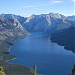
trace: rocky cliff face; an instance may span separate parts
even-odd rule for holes
[[[57,13],[51,13],[47,14],[36,15],[32,15],[29,17],[24,17],[16,15],[10,14],[1,14],[0,17],[7,19],[13,19],[17,21],[29,32],[48,32],[46,33],[55,32],[57,30],[59,30],[67,28],[73,25],[75,25],[75,16],[71,16],[65,17],[64,15]]]
[[[2,18],[9,19],[15,19],[19,21],[21,25],[27,20],[27,17],[23,17],[18,15],[8,14],[0,14],[1,19]]]
[[[8,49],[9,45],[12,45],[15,41],[16,40],[23,37],[27,35],[27,31],[25,30],[17,19],[9,19],[11,18],[8,19],[0,16],[0,51],[3,50],[7,49],[6,48],[5,46],[7,46]]]
[[[22,75],[28,74],[29,75],[33,75],[31,69],[29,69],[29,68],[22,65],[16,65],[8,63],[8,61],[15,58],[15,56],[12,56],[8,53],[10,53],[10,49],[9,49],[17,39],[25,37],[28,33],[22,26],[21,23],[23,22],[22,18],[18,18],[20,17],[16,18],[16,16],[10,15],[6,16],[8,15],[3,15],[5,16],[0,16],[0,62],[1,66],[3,66],[5,70],[6,75],[16,75],[14,74],[19,75],[17,74]],[[12,18],[9,18],[10,17]],[[15,69],[17,70],[14,70]]]
[[[52,32],[58,30],[64,29],[70,27],[75,19],[74,16],[64,17],[66,16],[56,13],[49,13],[49,14],[35,15],[33,15],[27,18],[27,19],[23,24],[23,26],[27,31],[32,32],[41,32],[39,31],[44,32]]]

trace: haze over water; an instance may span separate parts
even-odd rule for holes
[[[37,66],[37,71],[39,74],[48,75],[68,75],[70,74],[72,69],[75,62],[75,54],[70,51],[64,49],[64,47],[59,45],[56,43],[51,42],[50,40],[50,36],[43,35],[42,33],[32,33],[32,34],[23,39],[18,40],[12,47],[11,49],[11,53],[9,54],[14,55],[16,56],[16,60],[12,61],[11,62],[11,63],[16,64],[22,64],[31,68],[32,70],[35,63]]]

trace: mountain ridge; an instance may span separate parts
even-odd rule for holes
[[[6,19],[6,18],[0,16],[0,48],[1,50],[6,50],[2,48],[5,48],[4,45],[2,46],[2,43],[4,43],[5,42],[5,44],[9,44],[7,43],[8,41],[9,43],[14,43],[15,40],[17,40],[17,39],[26,36],[27,35],[27,31],[23,28],[19,21],[15,19]],[[7,42],[6,41],[7,41]]]
[[[52,29],[56,29],[59,30],[59,28],[62,29],[63,29],[63,24],[65,29],[66,28],[67,28],[71,26],[72,24],[70,23],[75,21],[75,19],[72,18],[75,17],[75,16],[72,17],[68,16],[70,17],[65,17],[64,15],[56,13],[49,13],[49,14],[35,15],[33,15],[27,18],[29,19],[25,20],[27,21],[23,23],[23,26],[27,31],[32,32],[46,32],[47,31],[48,32],[52,30]],[[58,28],[56,28],[57,26]],[[73,19],[73,20],[72,21],[72,19]]]
[[[0,14],[0,32],[5,30],[6,31],[11,31],[11,33],[14,32],[18,32],[19,30],[19,33],[21,29],[21,32],[25,30],[26,33],[27,31],[30,32],[43,32],[52,33],[57,31],[60,30],[68,28],[72,26],[75,26],[75,16],[73,15],[74,16],[69,16],[65,17],[64,15],[57,13],[50,13],[48,14],[34,15],[34,14],[29,17],[23,17],[18,15],[8,14]],[[1,39],[6,39],[4,37],[0,36]],[[11,34],[12,38],[13,36],[12,35],[14,34]],[[21,34],[16,33],[19,35]],[[3,34],[1,33],[0,33],[1,35]],[[15,34],[14,35],[17,37]],[[8,32],[7,33],[8,35]]]

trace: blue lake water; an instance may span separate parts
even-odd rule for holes
[[[15,43],[11,48],[10,54],[13,55],[17,56],[16,57],[16,60],[12,61],[11,62],[11,63],[16,64],[22,64],[31,68],[32,70],[35,63],[37,66],[37,71],[39,74],[48,75],[68,75],[70,74],[72,69],[75,62],[75,54],[70,51],[64,49],[64,47],[50,41],[50,36],[43,35],[42,33],[32,33],[32,34],[23,39],[21,39],[16,42]]]

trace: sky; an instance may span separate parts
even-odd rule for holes
[[[47,14],[52,12],[55,13],[59,13],[64,15],[67,16],[75,15],[75,11],[74,13],[75,7],[75,0],[0,0],[0,15],[2,13],[7,14],[11,14],[20,15],[26,17],[27,17],[33,14],[37,15],[42,14]]]

